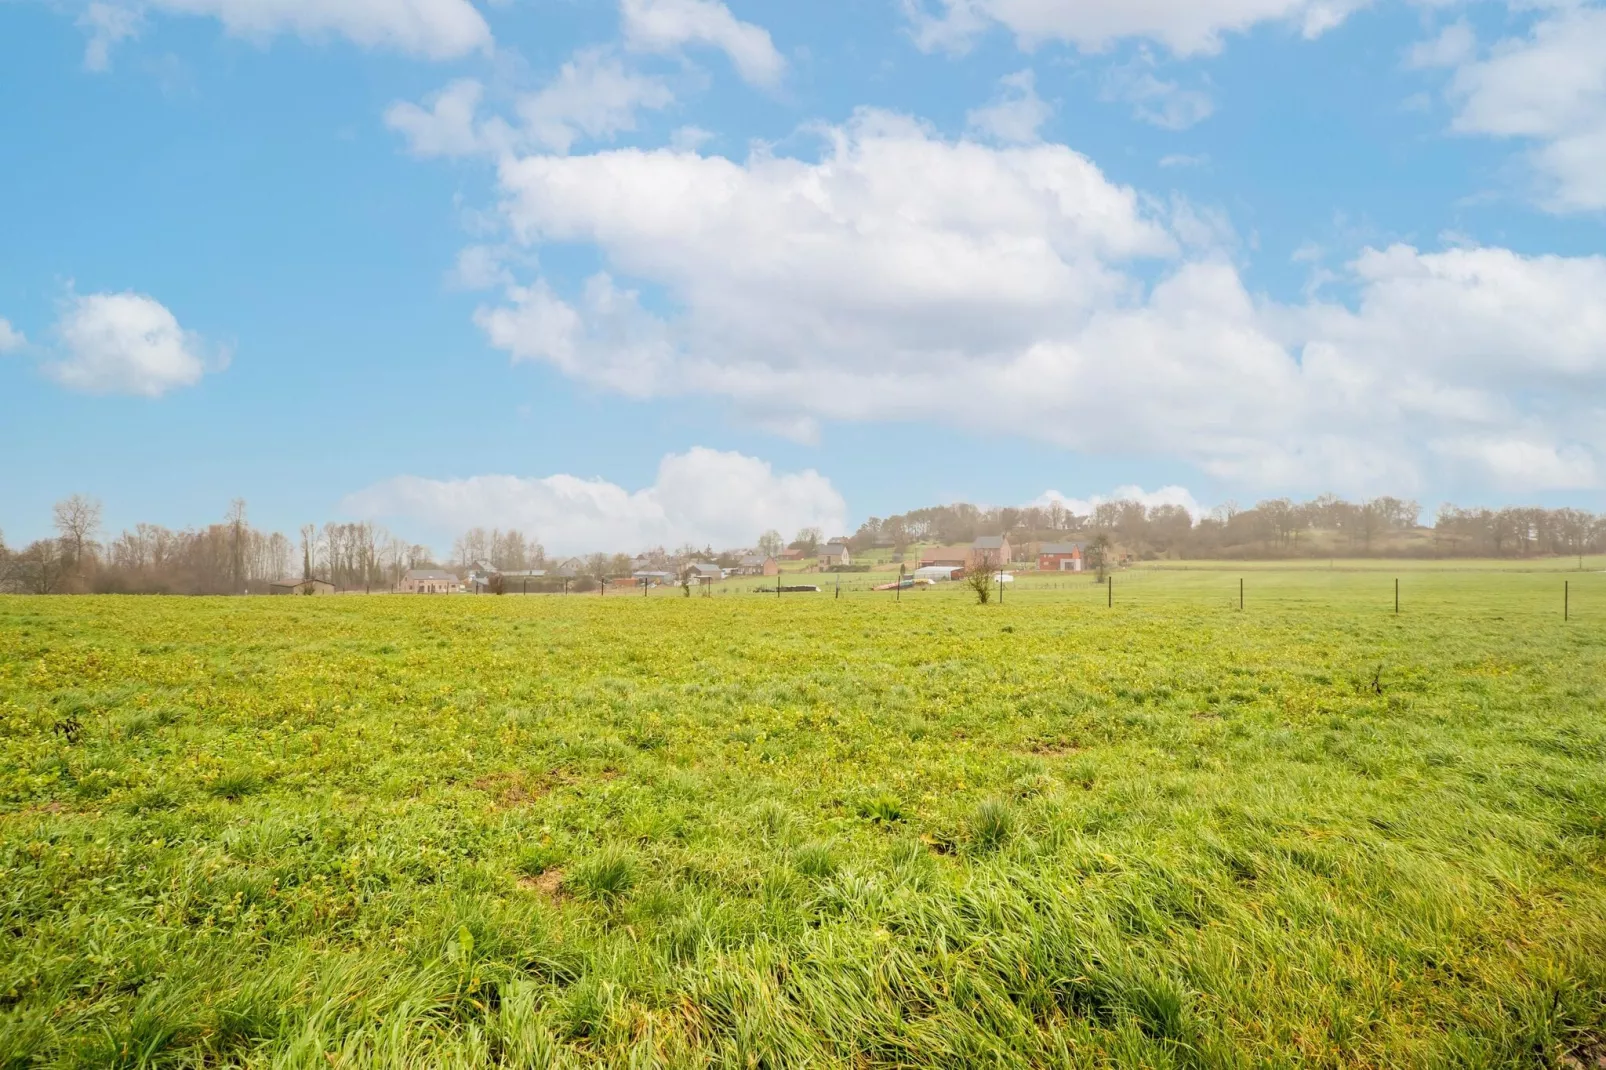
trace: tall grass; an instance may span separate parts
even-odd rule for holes
[[[530,599],[342,600],[0,599],[0,1067],[1053,1066],[1554,1066],[1606,1036],[1606,652],[1599,632],[1525,606],[1470,615],[1438,602],[1396,619],[1358,585],[1319,607],[1294,599],[1241,614],[1195,597],[1199,577],[1150,576],[1149,600],[1114,610],[1023,598],[983,609],[957,600]],[[1501,599],[1511,578],[1494,575],[1456,597]],[[81,725],[74,740],[52,729],[69,715]]]

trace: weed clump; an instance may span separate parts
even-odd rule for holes
[[[988,799],[978,804],[972,812],[968,822],[968,829],[971,847],[983,853],[996,851],[1006,844],[1015,833],[1016,823],[1014,812],[1007,802],[997,799]]]
[[[579,896],[602,902],[613,902],[627,896],[636,885],[638,878],[638,868],[634,857],[617,848],[606,847],[580,864],[565,884]]]
[[[208,792],[215,797],[235,801],[260,792],[264,785],[261,776],[250,770],[237,770],[222,774],[207,787]]]
[[[800,875],[817,880],[827,879],[837,871],[837,864],[832,847],[829,843],[816,841],[799,847],[793,855],[793,866]]]
[[[882,793],[860,801],[856,810],[862,818],[878,823],[889,824],[902,821],[906,815],[902,803],[897,797],[887,793]]]

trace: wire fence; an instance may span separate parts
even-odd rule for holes
[[[1560,621],[1606,623],[1606,572],[1483,568],[1390,569],[1385,566],[1368,568],[1133,568],[1112,572],[1106,584],[1090,573],[1015,573],[1009,582],[991,584],[992,604],[1117,610],[1169,608],[1244,613],[1323,608],[1373,611],[1389,615],[1463,613],[1553,616]],[[691,587],[615,585],[567,597],[810,600],[881,600],[892,604],[974,603],[978,594],[963,580],[885,590],[898,576],[885,573],[815,574],[793,573],[778,577],[735,577],[716,583]]]

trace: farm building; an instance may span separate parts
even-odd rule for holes
[[[769,557],[761,555],[749,555],[740,559],[738,569],[739,574],[747,576],[775,576],[779,574],[779,561],[774,557]]]
[[[462,584],[454,574],[445,570],[430,569],[426,570],[411,570],[405,573],[398,587],[399,593],[416,594],[443,594],[458,593],[462,591]]]
[[[927,580],[937,582],[946,582],[962,578],[965,570],[962,566],[942,565],[934,565],[920,567],[912,574],[915,580]]]
[[[966,565],[972,565],[981,560],[985,554],[994,565],[1006,564],[1012,560],[1012,549],[1007,536],[985,536],[975,539]]]
[[[1040,546],[1038,557],[1038,567],[1039,571],[1064,572],[1082,572],[1084,565],[1084,543],[1050,543]]]
[[[702,562],[698,562],[688,566],[693,582],[704,584],[711,584],[724,579],[724,572],[718,565]]]
[[[466,587],[475,593],[484,593],[490,589],[493,576],[500,575],[500,570],[488,562],[482,560],[477,562],[468,572],[465,581]]]
[[[921,551],[920,568],[944,566],[959,569],[967,567],[971,557],[971,549],[963,546],[952,546],[948,547],[934,547]]]
[[[638,585],[661,586],[673,583],[675,579],[675,574],[669,571],[644,568],[633,571],[631,578]]]
[[[852,562],[849,547],[843,542],[833,541],[820,550],[818,558],[818,565],[823,570],[834,568],[851,566]]]
[[[270,585],[269,591],[270,595],[333,595],[336,591],[335,585],[326,581],[315,579],[300,579],[288,578]]]

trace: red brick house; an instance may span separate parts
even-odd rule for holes
[[[1042,545],[1039,550],[1038,561],[1038,571],[1053,572],[1082,572],[1084,567],[1084,545],[1080,543],[1051,543]]]
[[[1007,536],[983,536],[976,539],[971,549],[971,553],[966,565],[970,568],[984,561],[989,561],[993,567],[1004,568],[1012,562],[1012,548]]]

